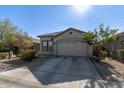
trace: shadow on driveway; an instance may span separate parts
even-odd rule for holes
[[[29,72],[25,72],[27,71],[21,69],[15,72],[11,72],[11,77],[12,76],[15,76],[13,74],[19,78],[20,79],[25,80],[25,79],[29,81],[33,82],[34,78],[37,79],[38,81],[38,83],[40,83],[44,85],[48,85],[51,84],[55,85],[55,86],[59,84],[59,86],[64,87],[120,87],[124,86],[119,83],[121,82],[115,79],[117,78],[115,78],[111,81],[112,80],[107,80],[105,79],[109,77],[114,74],[113,73],[110,68],[112,68],[113,67],[108,65],[107,68],[103,68],[103,66],[102,65],[98,66],[102,69],[100,70],[105,70],[104,73],[102,73],[97,69],[99,68],[95,68],[96,66],[96,64],[95,63],[95,67],[94,66],[90,60],[88,59],[90,58],[82,57],[60,57],[56,58],[54,57],[52,58],[37,58],[31,62],[23,62],[19,59],[14,60],[7,62],[9,61],[4,62],[4,64],[6,64],[10,66],[10,70],[9,68],[8,70],[12,71],[24,66],[28,69],[33,76],[33,79],[31,76],[30,78]],[[14,68],[11,68],[12,67]],[[102,77],[101,75],[102,74]]]

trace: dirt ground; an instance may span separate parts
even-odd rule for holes
[[[110,58],[106,58],[108,59],[103,60],[100,62],[93,62],[94,65],[101,76],[104,80],[107,80],[117,82],[123,82],[124,80],[124,63],[122,63],[116,60]]]

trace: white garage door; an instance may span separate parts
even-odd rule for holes
[[[65,41],[61,42],[58,42],[57,45],[57,55],[60,56],[87,56],[88,52],[87,54],[87,43],[79,41],[78,42],[76,41],[77,42],[71,41]]]

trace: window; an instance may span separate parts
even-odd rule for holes
[[[51,41],[42,41],[42,51],[53,51],[53,42]]]
[[[48,51],[52,51],[53,49],[53,45],[52,41],[48,41]]]
[[[42,49],[43,51],[47,51],[47,41],[42,41]]]

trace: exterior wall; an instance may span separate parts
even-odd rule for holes
[[[86,56],[90,56],[91,58],[92,54],[92,49],[93,51],[92,46],[88,45],[82,38],[83,37],[82,33],[72,30],[71,30],[69,31],[68,31],[59,36],[54,39],[54,54],[57,55],[57,51],[64,53],[67,53],[68,50],[68,53],[70,49],[71,50],[77,49],[78,50],[78,49],[82,50],[82,51],[78,51],[78,53],[76,54],[77,53],[73,53],[74,56],[80,56],[78,55]],[[61,43],[64,42],[69,42],[64,44],[66,45],[64,46],[67,46],[61,50],[63,51],[58,50],[58,48],[56,47],[58,47],[57,43],[60,43],[59,47],[60,46],[61,48]],[[77,42],[84,42],[82,44]],[[78,44],[78,46],[74,45],[73,44]],[[69,43],[70,42],[75,42],[73,43]],[[64,55],[68,55],[70,54],[66,54]],[[69,33],[72,32],[72,34]],[[71,48],[72,45],[74,46],[72,47]],[[70,44],[68,45],[65,44]],[[83,53],[81,52],[83,51]],[[71,52],[72,54],[72,51]]]
[[[123,49],[124,49],[124,35],[120,35],[118,39],[114,42],[115,48],[116,50]],[[122,41],[123,41],[123,42],[122,43]]]
[[[51,40],[52,37],[41,37],[40,40]]]
[[[80,41],[82,41],[82,35],[83,37],[82,33],[81,33],[77,31],[72,30],[68,31],[60,35],[55,38],[54,39],[54,53],[52,54],[57,55],[57,42],[60,42],[64,40],[66,41],[74,39]],[[64,51],[65,50],[66,52],[66,49],[62,50]],[[72,32],[72,34],[69,33]]]
[[[58,40],[70,38],[78,38],[82,39],[82,33],[72,30],[65,32],[64,34],[60,35],[53,40],[56,42]],[[72,32],[72,34],[69,33]]]
[[[52,40],[52,37],[41,37],[40,40],[40,53],[43,55],[55,55],[56,57],[58,48],[57,43],[60,43],[60,47],[62,42],[77,42],[75,43],[71,44],[73,45],[75,47],[71,47],[73,49],[77,49],[77,47],[78,46],[74,45],[73,44],[75,44],[79,42],[83,42],[84,43],[80,45],[80,43],[78,47],[78,48],[83,50],[84,54],[85,54],[87,55],[83,55],[79,50],[79,55],[88,56],[92,56],[92,47],[87,44],[82,38],[83,37],[82,33],[79,32],[74,30],[70,30],[60,35],[53,39],[53,52],[43,52],[42,49],[42,41],[45,40]],[[67,46],[61,51],[66,53],[67,50],[68,52],[68,47],[69,49],[71,45],[70,43],[69,45],[65,45]]]
[[[93,56],[93,46],[91,45],[86,44],[88,45],[88,56],[91,57]]]

